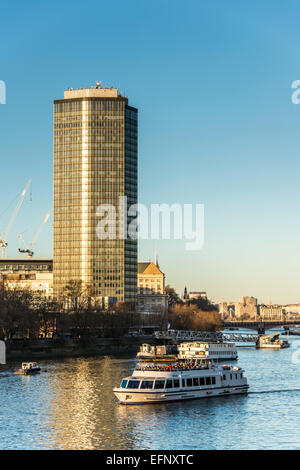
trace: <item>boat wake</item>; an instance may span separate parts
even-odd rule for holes
[[[277,393],[300,392],[300,389],[278,389],[276,390],[272,390],[254,391],[250,391],[249,390],[248,395],[253,394],[264,394]]]

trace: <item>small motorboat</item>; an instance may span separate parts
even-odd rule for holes
[[[41,369],[36,362],[23,362],[21,368],[16,371],[15,370],[15,375],[33,375],[39,373],[40,373]]]

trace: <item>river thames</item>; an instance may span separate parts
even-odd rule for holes
[[[121,378],[131,373],[136,362],[135,358],[113,357],[79,358],[40,362],[42,369],[48,371],[36,376],[16,376],[13,372],[20,364],[10,363],[6,366],[0,366],[0,449],[148,449],[152,450],[171,449],[300,449],[300,338],[289,337],[290,348],[278,351],[258,350],[249,347],[239,348],[238,365],[244,368],[250,387],[249,395],[243,396],[231,396],[165,404],[126,406],[119,405],[113,395],[112,390],[115,385],[119,385]]]

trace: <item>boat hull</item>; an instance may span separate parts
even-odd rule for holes
[[[20,369],[15,372],[15,375],[35,375],[40,373],[41,369],[39,368],[32,370],[26,370]]]
[[[199,358],[201,358],[207,360],[213,360],[215,363],[229,361],[238,360],[238,356],[237,354],[233,354],[229,356],[216,356],[212,355],[204,356],[197,356],[183,357],[179,357],[179,359],[184,360],[199,360]]]
[[[247,385],[240,385],[242,386],[230,387],[225,387],[197,390],[169,392],[161,391],[163,392],[137,392],[125,391],[121,389],[114,389],[114,393],[121,404],[128,405],[154,404],[179,401],[192,400],[203,398],[232,395],[247,394],[249,386]]]

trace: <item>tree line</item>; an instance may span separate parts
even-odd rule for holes
[[[213,331],[221,328],[222,322],[219,314],[207,300],[201,298],[198,303],[194,301],[183,303],[172,288],[167,289],[170,295],[168,312],[163,315],[159,312],[145,315],[135,312],[134,305],[120,302],[107,306],[99,305],[92,289],[79,281],[69,281],[55,300],[46,298],[37,291],[33,291],[29,287],[11,286],[3,281],[0,285],[0,339],[32,339],[54,337],[58,339],[67,334],[74,338],[82,338],[94,335],[98,337],[111,338],[123,337],[130,329],[137,329],[146,326],[155,326],[159,329],[166,329],[168,322],[173,329],[196,330],[208,330]]]
[[[168,321],[171,329],[185,330],[206,331],[216,331],[222,329],[222,320],[217,308],[206,298],[199,298],[183,301],[172,287],[166,285],[166,292],[168,296],[168,303],[169,307],[168,312]]]
[[[0,339],[10,340],[15,339],[26,339],[31,340],[39,338],[45,338],[54,336],[57,340],[69,334],[72,338],[83,338],[93,335],[106,338],[120,337],[127,333],[132,328],[138,328],[144,326],[146,319],[136,312],[131,304],[118,302],[105,308],[98,304],[91,289],[83,285],[82,281],[70,281],[65,287],[56,300],[46,298],[37,291],[34,291],[28,287],[11,286],[4,282],[0,284]],[[147,321],[147,326],[155,325],[163,328],[163,320],[160,314],[153,314]]]

